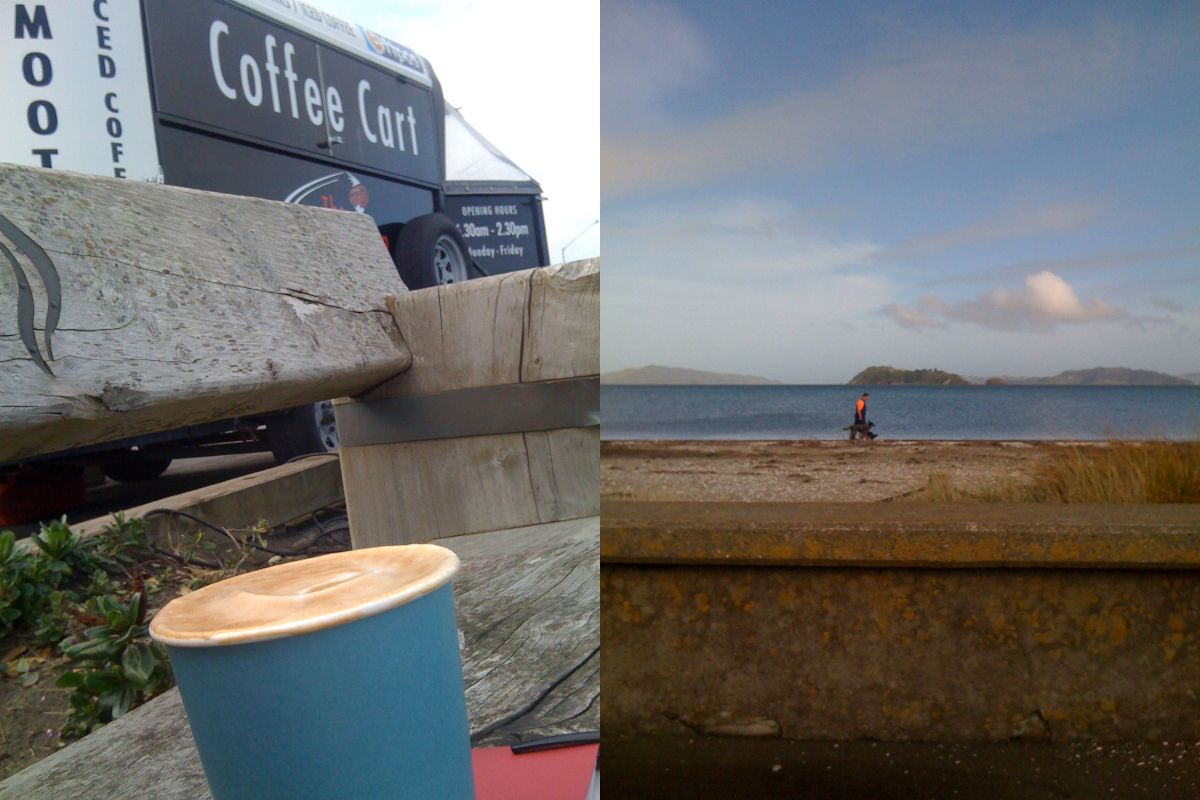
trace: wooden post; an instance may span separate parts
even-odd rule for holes
[[[336,406],[342,438],[342,467],[354,547],[397,544],[595,515],[599,513],[599,420],[543,430],[534,427],[498,433],[370,444],[347,441],[346,413],[360,414],[359,405],[387,417],[389,400],[420,400],[428,407],[453,397],[475,397],[481,404],[476,415],[486,425],[491,395],[472,391],[496,387],[526,387],[599,378],[599,261],[595,260],[515,273],[408,293],[388,300],[413,356],[413,369],[377,388]],[[397,431],[411,438],[422,439],[420,433]]]
[[[269,411],[362,391],[406,369],[412,360],[383,301],[404,288],[369,216],[131,181],[0,164],[0,462],[197,423]]]

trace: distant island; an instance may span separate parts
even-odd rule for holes
[[[858,373],[849,381],[849,385],[971,385],[969,381],[959,375],[936,369],[925,369],[907,370],[886,366],[871,366]]]
[[[777,381],[757,376],[716,373],[692,369],[654,365],[627,369],[601,374],[600,379],[602,385],[767,385],[780,384]]]
[[[1004,378],[1005,383],[1023,385],[1109,386],[1178,386],[1195,385],[1188,379],[1154,371],[1119,367],[1097,367],[1089,369],[1064,371],[1055,376],[1043,378]]]
[[[888,366],[872,366],[860,372],[849,381],[849,385],[979,385],[1045,385],[1068,386],[1184,386],[1196,384],[1188,377],[1178,377],[1154,371],[1119,367],[1098,367],[1089,369],[1065,371],[1050,377],[992,377],[985,379],[974,378],[969,380],[959,375],[936,369],[903,370]]]

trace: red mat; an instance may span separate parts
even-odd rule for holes
[[[472,749],[472,758],[476,800],[584,800],[596,766],[599,744],[586,744],[537,751],[514,755],[508,746]]]

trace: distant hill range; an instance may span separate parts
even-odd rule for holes
[[[977,385],[981,383],[992,385],[1134,386],[1193,385],[1200,382],[1200,374],[1178,377],[1159,372],[1121,367],[1099,367],[1090,369],[1065,371],[1050,377],[990,377],[985,380],[978,378],[967,379],[959,375],[935,369],[904,370],[886,366],[872,366],[859,373],[849,381],[849,385]]]
[[[781,382],[757,376],[716,373],[692,369],[654,365],[627,369],[602,374],[600,380],[602,385],[759,385],[777,384]]]
[[[925,369],[907,370],[886,366],[872,366],[860,372],[849,381],[849,385],[970,385],[969,381],[959,375],[945,372],[937,369]]]
[[[1097,367],[1089,369],[1064,371],[1055,376],[1042,378],[1003,378],[1004,382],[1011,384],[1028,385],[1129,386],[1149,386],[1194,385],[1195,381],[1155,371],[1117,367]]]

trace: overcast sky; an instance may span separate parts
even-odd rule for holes
[[[583,232],[565,251],[568,260],[599,256],[599,225],[584,231],[599,215],[599,0],[305,0],[348,21],[365,26],[417,51],[431,62],[442,85],[447,102],[459,108],[466,120],[542,186],[549,250],[554,262],[561,260],[563,246]]]
[[[868,365],[943,369],[971,376],[1055,374],[1066,369],[1122,365],[1180,374],[1200,371],[1200,9],[1196,2],[963,4],[954,12],[941,3],[644,2],[602,0],[602,182],[605,246],[602,297],[602,370],[607,371],[652,363],[759,375],[795,383],[842,383]]]

